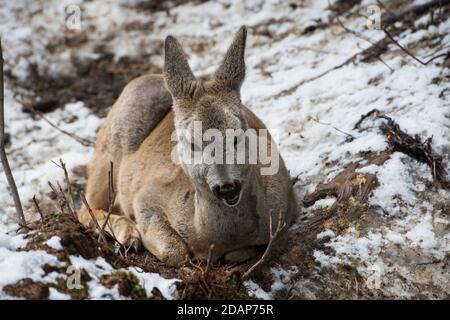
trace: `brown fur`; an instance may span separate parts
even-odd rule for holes
[[[265,128],[264,124],[249,110],[240,103],[240,88],[245,76],[244,54],[246,31],[243,27],[237,34],[220,68],[210,80],[197,80],[192,73],[179,43],[172,36],[166,39],[164,76],[156,75],[147,75],[134,80],[126,87],[114,105],[98,133],[94,156],[88,167],[88,179],[86,189],[87,199],[100,223],[104,221],[108,203],[108,171],[112,160],[115,168],[114,184],[118,193],[117,206],[107,230],[126,246],[134,245],[141,241],[145,247],[159,259],[173,265],[180,265],[189,254],[206,259],[210,245],[214,244],[214,260],[224,257],[228,262],[239,262],[255,256],[255,246],[267,244],[269,237],[269,212],[281,210],[287,223],[291,223],[297,212],[296,201],[288,173],[280,156],[278,174],[265,176],[260,174],[260,164],[250,165],[229,165],[191,166],[173,163],[171,156],[173,149],[183,152],[182,130],[188,130],[194,120],[202,121],[206,128],[215,128],[222,132],[228,128]],[[214,185],[226,183],[231,180],[240,180],[243,187],[237,205],[226,205],[211,192]],[[85,207],[79,211],[79,220],[86,225],[93,224]],[[178,141],[171,141],[173,131],[177,132]]]

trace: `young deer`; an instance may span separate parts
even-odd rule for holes
[[[245,77],[244,55],[246,38],[246,28],[242,27],[235,36],[220,67],[210,79],[201,80],[194,77],[182,48],[175,38],[168,36],[165,41],[165,62],[163,75],[145,75],[130,82],[123,91],[98,132],[94,156],[88,167],[86,193],[87,200],[100,226],[105,222],[108,208],[108,174],[110,170],[110,162],[114,163],[114,185],[117,195],[114,211],[109,218],[106,230],[125,246],[136,246],[141,243],[160,260],[172,265],[181,265],[189,254],[201,259],[207,259],[210,245],[214,244],[213,261],[223,258],[227,263],[239,263],[257,255],[257,247],[269,243],[269,212],[274,211],[273,225],[278,224],[278,214],[281,210],[284,221],[289,225],[295,218],[297,211],[296,201],[289,176],[283,161],[277,152],[278,171],[271,175],[261,175],[262,163],[233,164],[176,162],[173,158],[180,159],[201,147],[193,142],[195,122],[200,122],[203,130],[213,129],[224,134],[227,129],[265,129],[264,125],[251,111],[241,104],[240,89]],[[78,214],[80,221],[87,226],[94,226],[87,208],[82,207]],[[270,136],[266,141],[268,153],[278,151]],[[247,140],[244,136],[236,136],[234,144],[238,140]],[[177,139],[170,139],[175,130]],[[246,152],[250,143],[243,143]]]

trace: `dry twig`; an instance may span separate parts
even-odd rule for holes
[[[58,200],[59,210],[60,214],[64,214],[64,206],[66,205],[67,201],[66,197],[65,197],[64,193],[60,193],[56,187],[49,181],[48,180],[48,185],[55,195],[57,200]]]
[[[263,254],[259,260],[244,273],[241,279],[243,281],[249,278],[249,277],[261,264],[265,263],[270,253],[274,242],[278,237],[286,226],[286,222],[285,222],[283,217],[282,210],[279,211],[279,214],[277,228],[273,231],[273,210],[270,210],[269,215],[269,236],[270,234],[269,242]]]
[[[73,194],[71,184],[66,166],[66,165],[60,157],[60,166],[61,168],[64,172],[65,179],[69,195],[69,198],[71,202],[70,205],[68,204],[70,210],[74,216],[75,218],[76,216],[76,211],[74,195]]]
[[[70,137],[78,142],[84,146],[89,147],[95,146],[94,142],[88,139],[80,137],[75,134],[69,132],[60,128],[56,125],[46,118],[42,112],[36,110],[32,110],[33,114],[37,115],[50,125],[50,126],[54,128],[58,131]]]
[[[436,59],[441,57],[448,56],[450,55],[450,51],[442,54],[439,54],[431,58],[426,61],[425,62],[418,58],[408,50],[404,47],[396,40],[394,38],[387,30],[386,28],[383,28],[383,30],[387,37],[403,51],[408,55],[418,62],[422,65],[425,66]]]
[[[365,119],[373,115],[377,118],[386,120],[387,122],[381,124],[379,128],[386,137],[392,150],[401,152],[423,163],[426,163],[431,168],[431,172],[434,180],[438,182],[444,188],[450,188],[450,183],[446,177],[446,170],[442,163],[442,157],[433,153],[431,144],[432,142],[432,137],[428,138],[423,143],[418,136],[412,136],[403,131],[395,121],[377,109],[374,109],[360,117],[362,118],[355,124],[354,129],[358,129],[361,130],[360,126]]]
[[[35,195],[33,197],[33,201],[38,213],[39,213],[42,223],[44,220],[44,216],[41,210],[38,202]]]
[[[354,140],[355,138],[354,136],[334,126],[329,123],[324,123],[315,118],[311,116],[310,119],[314,121],[319,124],[332,127],[332,128],[341,133],[347,136],[346,141],[346,142],[350,142]]]
[[[105,220],[102,226],[102,230],[104,233],[105,228],[108,223],[110,216],[112,213],[115,201],[116,195],[113,178],[114,176],[114,169],[113,162],[110,162],[110,169],[108,173],[108,198],[109,202],[107,215]],[[115,238],[114,234],[112,234],[113,238]]]
[[[372,46],[368,49],[372,50],[377,49],[376,53],[377,52],[381,52],[384,50],[383,49],[378,42],[374,42],[369,38],[360,33],[349,28],[345,26],[343,22],[340,19],[338,15],[336,15],[336,19],[338,23],[346,32],[350,33],[359,38],[371,44]],[[394,71],[379,55],[375,55],[376,59],[380,61],[382,63],[392,72]],[[366,52],[367,48],[360,53]]]

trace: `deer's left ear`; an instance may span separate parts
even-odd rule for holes
[[[244,59],[247,30],[245,26],[242,26],[236,34],[230,47],[229,48],[221,65],[215,74],[215,79],[228,90],[239,90],[244,80],[245,76],[245,59]]]

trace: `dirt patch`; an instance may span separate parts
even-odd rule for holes
[[[118,291],[122,296],[129,297],[135,300],[142,300],[148,298],[145,290],[139,283],[139,281],[136,276],[128,272],[119,271],[110,275],[106,275],[101,278],[101,282],[104,286],[111,289],[114,285],[118,285]],[[160,292],[156,295],[156,299],[164,299]]]
[[[77,101],[82,101],[97,115],[101,117],[106,116],[108,109],[115,101],[127,83],[139,76],[148,73],[161,73],[160,68],[149,63],[149,55],[145,55],[134,58],[122,58],[116,62],[112,54],[100,50],[100,57],[94,60],[74,60],[72,63],[75,68],[75,73],[68,76],[54,76],[39,73],[35,64],[31,66],[29,72],[29,76],[25,82],[14,79],[10,77],[10,81],[15,85],[33,93],[34,94],[22,97],[24,111],[29,112],[38,111],[43,113],[52,111],[59,107],[63,106],[67,103]],[[160,51],[154,53],[159,55],[162,54],[162,43],[161,42]]]
[[[14,284],[6,285],[3,289],[4,293],[10,296],[24,298],[28,300],[43,300],[49,298],[49,289],[48,285],[39,282],[35,282],[29,278],[26,278]]]

